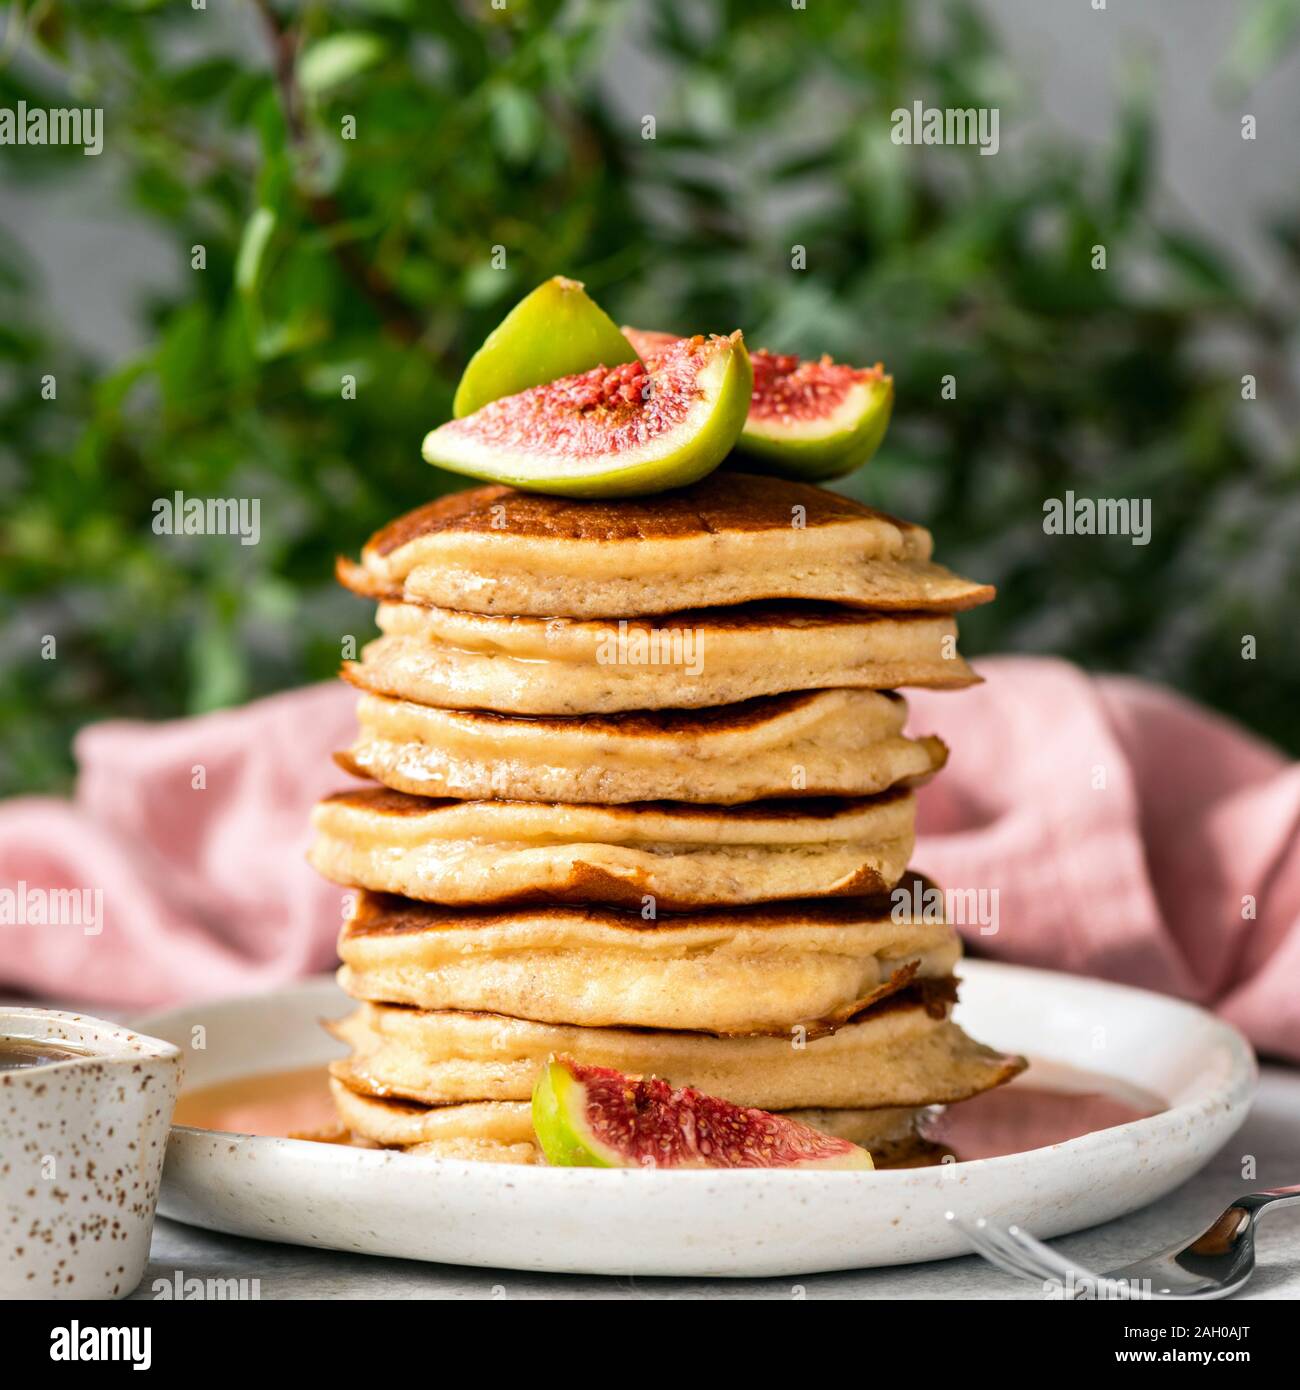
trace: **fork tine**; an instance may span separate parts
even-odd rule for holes
[[[1052,1278],[1063,1282],[1072,1274],[1076,1280],[1082,1278],[1091,1280],[1096,1287],[1102,1282],[1099,1276],[1078,1263],[1067,1259],[1028,1232],[1013,1224],[1005,1231],[1009,1241],[1047,1278]]]
[[[1016,1278],[1031,1278],[1023,1264],[1019,1263],[1013,1250],[1004,1250],[1003,1245],[996,1238],[997,1232],[983,1217],[971,1223],[949,1211],[946,1218],[960,1229],[970,1242],[974,1250],[996,1267]]]
[[[1087,1290],[1091,1288],[1091,1297],[1102,1298],[1121,1296],[1112,1277],[1098,1274],[1078,1262],[1069,1260],[1022,1228],[1012,1225],[1006,1230],[1007,1239],[1028,1263],[1037,1269],[1042,1278],[1059,1282],[1063,1287],[1074,1290],[1073,1298],[1089,1297]]]
[[[998,1250],[1004,1262],[1016,1268],[1022,1278],[1040,1283],[1046,1278],[1056,1278],[1055,1273],[1046,1273],[1043,1267],[1034,1257],[1033,1253],[1025,1249],[1012,1239],[1008,1229],[1004,1227],[990,1225],[987,1229],[987,1234]]]

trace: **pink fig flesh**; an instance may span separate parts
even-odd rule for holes
[[[705,1095],[691,1088],[675,1089],[663,1079],[631,1077],[610,1068],[583,1065],[567,1058],[551,1059],[539,1078],[533,1094],[533,1121],[538,1140],[549,1163],[556,1166],[636,1167],[673,1169],[721,1168],[869,1169],[874,1166],[867,1151],[789,1118]]]

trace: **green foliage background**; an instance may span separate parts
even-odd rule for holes
[[[943,559],[1001,587],[1000,601],[964,622],[967,650],[1029,649],[1168,680],[1299,751],[1300,648],[1292,632],[1300,557],[1300,456],[1249,417],[1257,409],[1295,420],[1287,372],[1300,253],[1296,207],[1279,207],[1273,231],[1292,278],[1264,303],[1219,253],[1162,209],[1156,134],[1139,72],[1106,150],[1041,134],[1022,83],[971,6],[814,0],[804,11],[746,0],[656,0],[656,4],[360,0],[348,6],[242,1],[247,41],[224,50],[186,3],[10,3],[0,105],[102,105],[118,197],[164,228],[176,259],[141,310],[150,346],[106,375],[45,322],[42,291],[15,247],[0,242],[0,461],[5,659],[0,685],[0,788],[60,787],[70,774],[68,739],[82,722],[110,715],[165,716],[217,707],[335,671],[341,632],[367,633],[366,609],[333,589],[330,563],[393,514],[455,484],[419,462],[421,433],[445,417],[461,364],[514,299],[552,272],[576,274],[619,320],[687,331],[745,329],[753,344],[888,363],[899,386],[895,423],[882,455],[847,490],[933,526]],[[938,106],[999,105],[1004,145],[1015,128],[1029,137],[990,160],[968,150],[892,146],[888,112],[919,98]],[[1044,537],[1041,502],[1066,491],[1153,498],[1153,543]],[[188,495],[262,498],[262,543],[154,536],[151,504],[180,488]],[[628,30],[666,84],[654,141],[618,103],[609,45]],[[1268,0],[1249,14],[1232,63],[1245,78],[1297,28],[1294,0]],[[3,179],[84,180],[96,163],[74,150],[0,151]],[[1244,406],[1239,378],[1256,374],[1262,401]],[[58,377],[57,404],[40,398],[44,373]],[[58,660],[40,659],[44,633],[58,637]],[[957,400],[940,400],[942,375],[957,376]],[[1240,660],[1244,633],[1257,637],[1258,659]],[[1107,246],[1108,270],[1090,268],[1095,243]],[[806,246],[807,270],[791,269],[792,246]],[[357,378],[356,400],[341,399],[344,374]]]

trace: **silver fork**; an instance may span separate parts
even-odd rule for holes
[[[1255,1260],[1255,1231],[1264,1210],[1300,1203],[1300,1185],[1268,1189],[1241,1197],[1200,1235],[1147,1258],[1099,1275],[1067,1259],[1016,1225],[1001,1226],[980,1218],[972,1222],[947,1211],[946,1218],[966,1235],[975,1250],[1003,1271],[1032,1281],[1060,1285],[1060,1297],[1072,1299],[1221,1299],[1238,1291],[1253,1275]]]

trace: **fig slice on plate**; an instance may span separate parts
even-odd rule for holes
[[[602,366],[610,368],[636,360],[636,352],[609,317],[585,292],[582,283],[558,275],[538,286],[511,310],[468,362],[455,394],[452,412],[457,419],[466,416],[492,401],[556,379]]]
[[[893,383],[880,364],[866,369],[833,362],[827,355],[816,361],[760,350],[753,353],[754,386],[747,420],[736,450],[748,455],[754,470],[806,481],[819,481],[843,475],[866,463],[877,449],[887,429],[893,403]],[[650,367],[675,339],[671,334],[624,327],[623,333]]]
[[[533,1127],[548,1163],[554,1166],[685,1168],[871,1169],[874,1165],[868,1151],[783,1116],[726,1102],[689,1088],[673,1089],[665,1079],[630,1077],[610,1068],[582,1065],[568,1058],[553,1058],[545,1065],[534,1090],[532,1104]]]
[[[468,476],[534,491],[581,497],[613,497],[653,493],[694,483],[714,469],[735,445],[748,412],[753,370],[740,332],[726,337],[676,339],[648,369],[639,360],[567,376],[494,401],[427,434],[422,456],[430,463]]]

